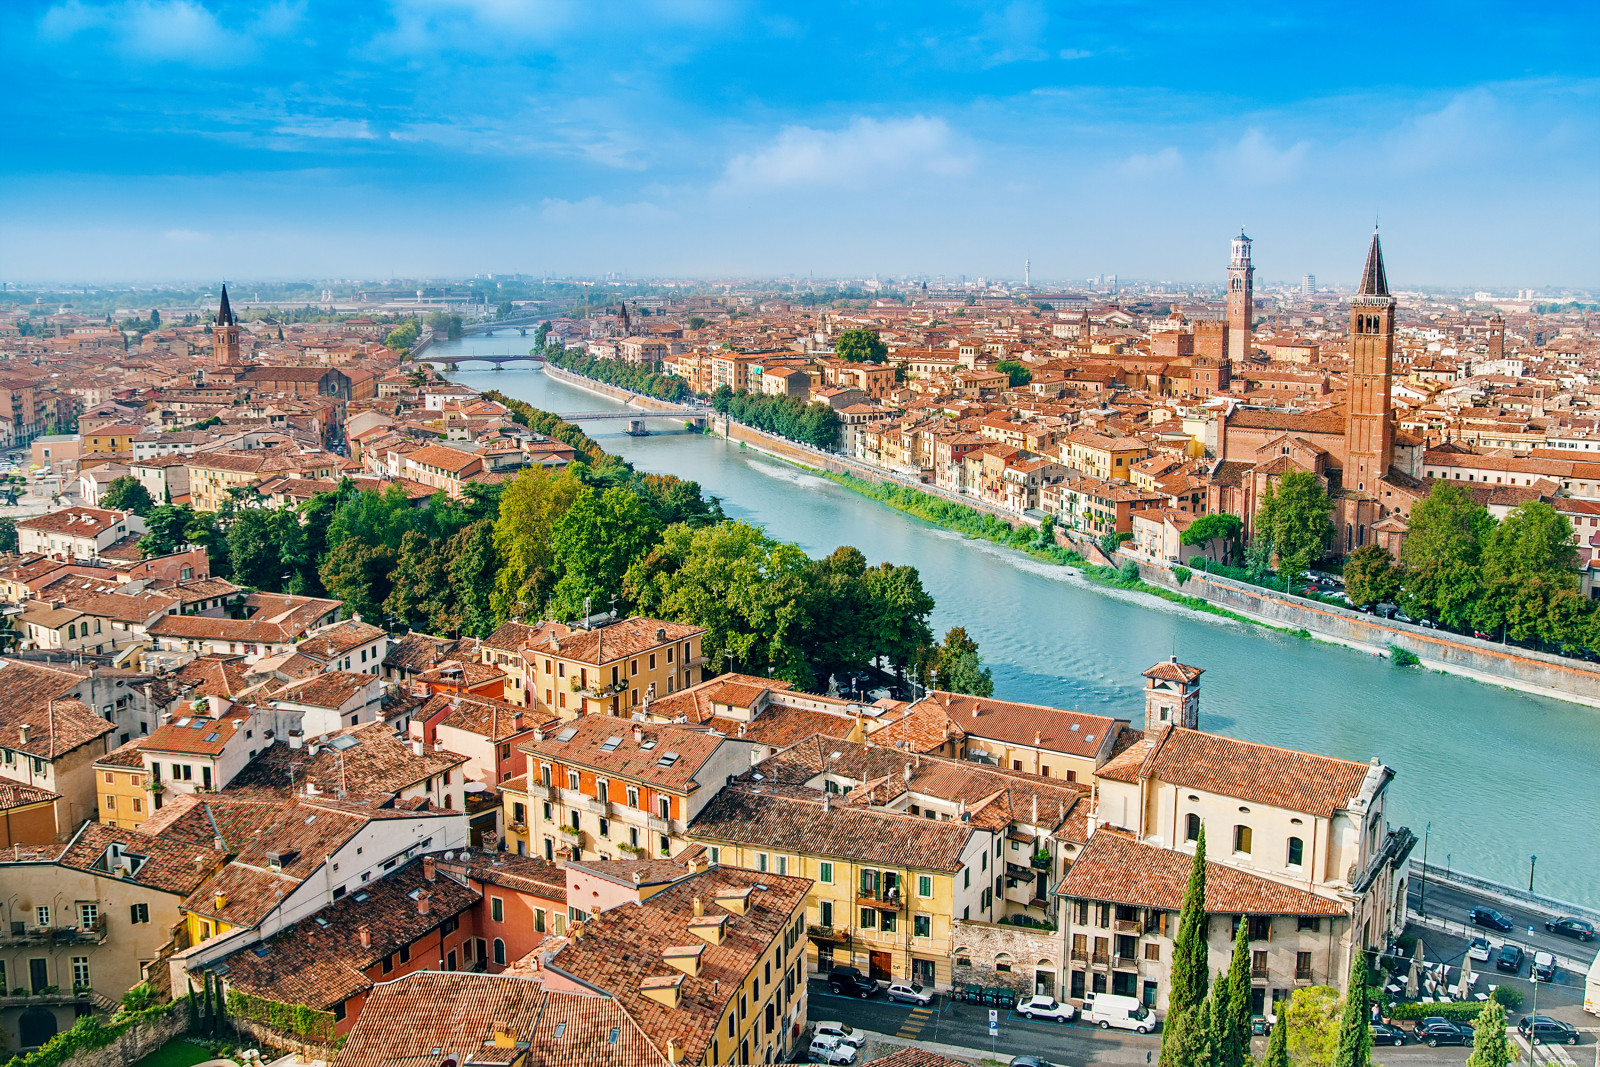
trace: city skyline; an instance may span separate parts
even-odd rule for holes
[[[617,12],[510,0],[397,0],[365,12],[310,1],[255,7],[198,0],[64,0],[13,5],[0,18],[12,96],[27,101],[0,182],[13,213],[0,277],[51,280],[279,277],[461,276],[484,271],[646,277],[880,276],[914,273],[1020,278],[1025,259],[1039,282],[1097,275],[1186,281],[1218,277],[1226,266],[1226,236],[1246,226],[1264,280],[1316,275],[1327,288],[1354,283],[1349,250],[1379,217],[1397,267],[1396,287],[1581,288],[1597,285],[1595,81],[1575,30],[1593,11],[1556,3],[1531,14],[1487,4],[1445,24],[1427,12],[1368,8],[1319,14],[1244,6],[1222,20],[1143,9],[884,5],[799,16],[733,3],[630,6]],[[1307,62],[1333,48],[1337,63]]]

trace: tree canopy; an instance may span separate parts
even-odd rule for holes
[[[866,362],[881,363],[887,361],[888,351],[886,343],[882,341],[874,331],[865,329],[852,329],[840,332],[835,341],[834,353],[838,358],[851,362]]]
[[[112,480],[101,495],[101,506],[111,509],[132,512],[142,517],[148,515],[154,504],[153,498],[146,487],[136,478],[130,475],[122,475]]]
[[[1330,518],[1332,502],[1319,478],[1309,471],[1290,470],[1268,486],[1262,498],[1256,520],[1257,535],[1266,540],[1279,559],[1281,571],[1297,576],[1321,558],[1332,541],[1334,531]]]

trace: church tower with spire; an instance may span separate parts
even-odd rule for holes
[[[1374,230],[1358,293],[1351,301],[1350,345],[1352,362],[1348,391],[1346,430],[1347,458],[1343,481],[1345,487],[1377,498],[1379,481],[1387,474],[1394,460],[1394,420],[1391,397],[1396,300],[1389,293],[1379,236]]]
[[[237,365],[240,361],[240,330],[231,307],[225,282],[222,287],[219,309],[212,333],[214,366],[221,368]]]
[[[1227,359],[1232,360],[1245,360],[1251,352],[1251,335],[1253,320],[1253,267],[1251,261],[1251,241],[1242,230],[1233,240],[1228,275],[1227,314]]]

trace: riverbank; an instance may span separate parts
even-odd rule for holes
[[[1418,657],[1421,668],[1460,676],[1491,685],[1600,708],[1600,669],[1584,662],[1497,645],[1491,642],[1394,623],[1361,613],[1251,586],[1197,570],[1180,584],[1170,569],[1139,563],[1137,577],[1085,557],[1096,549],[1067,543],[1039,544],[1035,527],[968,501],[956,501],[845,456],[823,452],[718,416],[712,422],[713,432],[769,456],[805,468],[849,490],[963,536],[982,539],[1044,563],[1063,567],[1100,590],[1164,601],[1194,611],[1388,658],[1397,647]],[[674,407],[659,400],[547,366],[545,372],[573,387],[644,409]]]

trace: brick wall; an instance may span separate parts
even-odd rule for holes
[[[1008,987],[1016,991],[1019,997],[1035,993],[1038,973],[1042,971],[1050,976],[1050,991],[1059,998],[1065,969],[1062,965],[1061,933],[1016,926],[957,920],[952,923],[953,968],[952,977],[955,987],[971,984]],[[997,964],[1009,964],[1010,971],[997,970]]]

